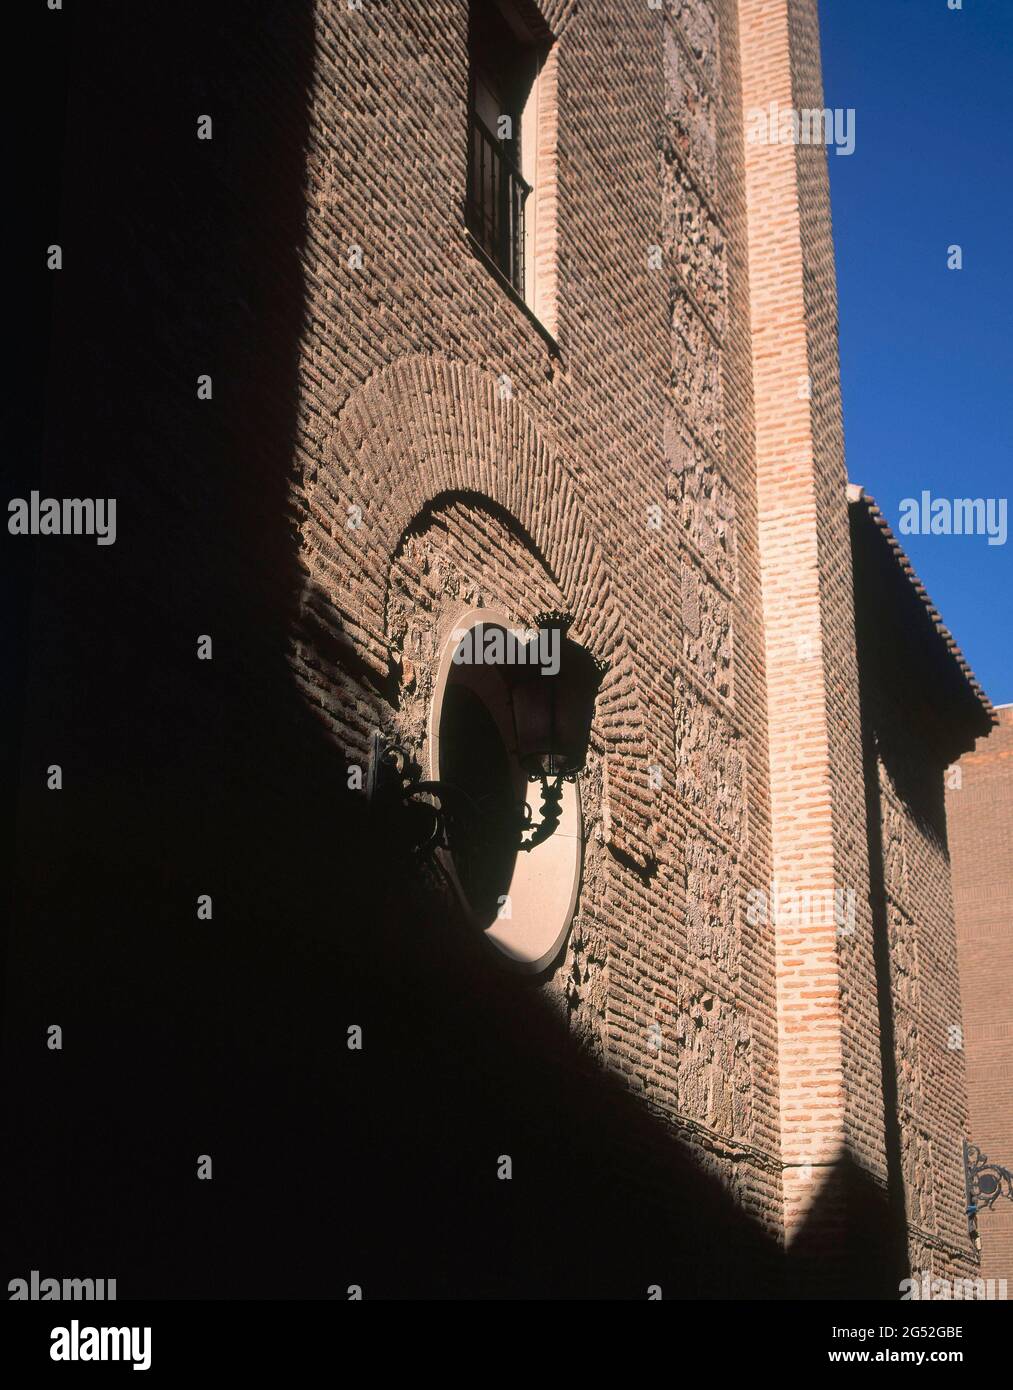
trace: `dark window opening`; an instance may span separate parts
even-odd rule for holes
[[[523,116],[538,67],[537,49],[523,39],[492,0],[473,0],[470,9],[469,44],[471,74],[470,93],[467,223],[475,239],[520,296],[525,296],[525,208],[532,190],[522,171]]]
[[[452,791],[448,797],[447,839],[460,884],[478,924],[484,928],[496,919],[503,897],[508,893],[517,855],[517,817],[524,798],[523,778],[518,792],[516,771],[495,720],[476,692],[452,682],[447,689],[440,720],[441,778]]]

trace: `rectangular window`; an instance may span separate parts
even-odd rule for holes
[[[519,296],[537,313],[542,307],[539,280],[546,280],[547,251],[556,249],[548,234],[550,216],[554,213],[555,164],[554,131],[554,84],[544,80],[549,44],[539,39],[521,16],[522,6],[494,0],[471,0],[469,30],[470,85],[468,175],[466,221],[474,239]]]

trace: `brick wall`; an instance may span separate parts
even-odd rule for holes
[[[860,1279],[889,1298],[913,1260],[918,1269],[970,1271],[959,1160],[965,1101],[962,1061],[940,1019],[959,1026],[953,920],[941,803],[943,767],[987,720],[983,698],[948,638],[934,628],[906,560],[891,548],[869,517],[858,531],[849,521],[837,352],[837,314],[826,158],[822,145],[746,141],[746,162],[758,488],[770,731],[774,875],[783,894],[814,894],[822,914],[802,899],[779,915],[777,935],[779,1035],[786,1237],[805,1288],[831,1291]],[[745,113],[823,107],[816,7],[802,0],[741,0]],[[882,660],[878,608],[888,590],[895,649],[918,651],[919,661]],[[925,664],[923,628],[929,628],[934,666],[922,685],[910,673]],[[868,548],[877,555],[879,589],[870,584]],[[896,842],[908,847],[898,878]],[[840,1252],[828,1265],[828,1244]]]
[[[746,893],[770,882],[764,680],[757,548],[737,22],[733,4],[545,6],[558,82],[556,317],[552,342],[474,253],[463,223],[467,147],[467,5],[439,2],[216,10],[113,5],[72,22],[67,160],[46,456],[19,490],[119,498],[117,546],[37,542],[4,1051],[15,1134],[4,1185],[15,1268],[108,1269],[124,1296],[290,1296],[363,1284],[372,1295],[625,1296],[777,1292],[781,1214],[773,948],[769,926],[746,919]],[[374,726],[419,738],[442,626],[480,600],[524,621],[558,603],[576,613],[575,635],[612,665],[599,699],[583,793],[588,837],[583,887],[565,952],[541,978],[517,982],[461,933],[439,884],[409,874],[351,782]],[[100,1077],[104,1095],[134,1094],[132,1110],[88,1114]],[[48,1022],[64,1023],[63,1053],[46,1052]],[[45,767],[63,763],[65,791],[46,791]],[[195,899],[212,893],[214,922],[197,923]],[[514,1156],[514,1183],[494,1177],[501,1152]],[[200,1153],[214,1157],[214,1182],[196,1182]],[[344,1046],[351,1023],[365,1029],[361,1055]],[[212,114],[214,140],[196,141],[199,113]],[[198,635],[213,636],[214,661],[197,661]],[[197,401],[196,377],[212,374],[213,400]]]
[[[886,1141],[894,1220],[902,1231],[911,1271],[953,1279],[978,1273],[967,1231],[962,1155],[967,1109],[960,988],[944,801],[944,773],[951,762],[990,724],[986,701],[875,504],[857,487],[851,489],[851,524],[873,914],[877,952],[878,1000],[887,1120]]]
[[[18,490],[118,497],[117,546],[41,537],[35,547],[4,1048],[12,1134],[2,1189],[13,1269],[117,1277],[122,1297],[318,1296],[515,1297],[771,1296],[783,1291],[783,1233],[827,1274],[809,1293],[870,1285],[867,1248],[879,1226],[888,1166],[840,429],[828,212],[822,152],[744,147],[742,109],[770,87],[805,98],[819,88],[814,5],[700,0],[523,3],[552,36],[544,151],[555,237],[538,238],[547,320],[539,325],[477,255],[465,228],[468,6],[461,0],[246,4],[111,4],[68,19],[68,124],[45,450]],[[402,737],[423,759],[437,654],[458,613],[484,604],[527,624],[539,609],[569,607],[576,637],[608,661],[581,787],[588,844],[574,922],[563,952],[538,978],[519,980],[483,951],[439,877],[405,861],[357,787],[374,728]],[[775,932],[767,901],[774,876],[791,889],[856,888],[856,934]],[[867,1258],[859,1268],[838,1239],[845,1220]],[[45,1049],[48,1023],[64,1025],[63,1051]],[[195,918],[197,894],[213,895],[213,922]],[[214,140],[196,141],[199,113],[213,116]],[[214,1157],[213,1183],[194,1177],[202,1153]],[[63,765],[64,791],[45,788],[51,763]],[[212,635],[213,661],[197,661],[198,635]],[[501,1153],[515,1163],[510,1184],[495,1178]]]
[[[837,894],[853,894],[857,917],[853,934],[843,935],[832,913],[782,911],[777,938],[782,1143],[786,1237],[803,1262],[812,1251],[813,1268],[804,1279],[839,1277],[824,1261],[828,1241],[842,1249],[859,1205],[880,1201],[886,1178],[867,853],[865,847],[854,628],[836,339],[836,308],[825,149],[746,141],[754,380],[757,400],[756,442],[772,772],[773,874],[781,893],[831,903]],[[739,7],[744,48],[743,103],[746,111],[822,106],[815,5],[743,0]]]
[[[998,708],[998,725],[963,756],[947,780],[946,814],[952,863],[969,1105],[969,1138],[992,1160],[1008,1168],[1013,1166],[1013,927],[1010,910],[1013,893],[1013,707],[1008,705]],[[982,1277],[1013,1281],[1013,1210],[1002,1200],[979,1216]]]
[[[366,248],[362,272],[323,259],[308,266],[312,327],[303,345],[306,604],[341,624],[380,683],[391,673],[399,691],[392,710],[373,697],[350,706],[321,687],[310,656],[296,672],[311,698],[326,706],[349,758],[363,758],[369,727],[396,725],[419,745],[433,670],[417,654],[438,651],[456,606],[481,599],[521,621],[558,601],[577,612],[577,635],[613,665],[599,700],[594,757],[583,787],[589,856],[571,944],[543,986],[548,996],[567,999],[573,1029],[592,1034],[600,1059],[673,1130],[691,1141],[763,1230],[780,1230],[780,1196],[772,944],[768,925],[746,921],[746,893],[769,882],[766,749],[754,482],[738,46],[734,5],[676,4],[657,12],[633,3],[549,13],[558,83],[556,352],[471,251],[459,216],[466,182],[466,5],[444,4],[402,23],[326,6],[318,10],[318,92],[310,151],[311,245]],[[367,69],[375,77],[411,70],[413,82],[368,99],[357,79]],[[504,562],[506,526],[519,562],[527,546],[526,578]],[[436,591],[440,602],[407,604],[400,595]],[[363,526],[347,528],[348,507],[362,507]],[[396,144],[398,178],[383,172]]]

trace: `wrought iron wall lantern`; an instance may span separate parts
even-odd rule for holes
[[[537,616],[537,636],[525,645],[508,633],[498,673],[505,684],[511,713],[515,756],[529,783],[540,784],[540,820],[535,823],[529,803],[508,812],[490,811],[461,788],[445,781],[425,780],[416,761],[405,747],[374,732],[367,781],[367,798],[388,822],[391,835],[424,856],[447,844],[447,828],[456,818],[467,819],[472,837],[501,840],[512,839],[518,850],[530,851],[549,838],[560,824],[564,782],[572,782],[584,767],[596,697],[608,665],[568,638],[572,615],[552,611]],[[550,667],[533,658],[535,640],[539,651],[553,654]]]
[[[1013,1202],[1013,1173],[1001,1165],[991,1162],[977,1146],[965,1141],[963,1146],[968,1223],[972,1241],[977,1250],[981,1244],[977,1228],[977,1215],[980,1210],[991,1208],[1000,1197]]]

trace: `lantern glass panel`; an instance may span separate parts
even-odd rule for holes
[[[559,654],[558,671],[546,675],[536,662],[512,667],[511,682],[518,760],[530,777],[569,774],[580,770],[584,765],[597,692],[603,674],[590,653],[567,638],[561,627],[554,636],[552,646]]]
[[[556,734],[556,712],[558,676],[543,675],[538,665],[513,667],[512,697],[518,761],[529,776],[537,776],[544,772],[553,776],[559,769],[555,768]]]
[[[557,706],[556,750],[563,760],[562,770],[570,773],[578,771],[584,766],[598,688],[602,675],[589,652],[566,639],[563,644],[556,702]]]

